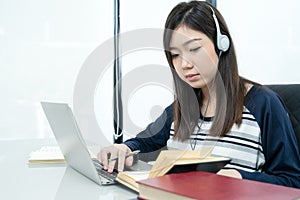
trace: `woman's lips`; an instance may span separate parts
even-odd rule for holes
[[[185,76],[187,80],[192,81],[198,80],[198,79],[200,75],[199,73],[195,74],[188,74]]]

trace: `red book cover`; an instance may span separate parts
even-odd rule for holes
[[[188,197],[194,199],[228,199],[232,200],[237,199],[249,199],[258,200],[256,199],[270,200],[285,199],[283,200],[291,199],[293,200],[300,199],[300,189],[259,182],[248,180],[244,180],[218,175],[213,173],[198,171],[194,171],[190,172],[180,173],[174,174],[170,174],[154,178],[138,181],[138,184],[157,189],[169,193],[176,194],[180,196]]]

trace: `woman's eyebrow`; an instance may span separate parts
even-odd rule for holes
[[[185,42],[184,42],[182,46],[185,46],[193,42],[198,41],[203,39],[201,38],[194,38],[189,40]],[[170,46],[169,49],[170,50],[178,49],[179,48]]]
[[[183,46],[185,46],[192,42],[200,40],[202,40],[202,38],[194,38],[192,39],[187,41],[183,43]]]

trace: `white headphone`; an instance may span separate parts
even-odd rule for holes
[[[220,30],[219,24],[216,16],[214,10],[210,7],[212,11],[212,15],[215,22],[217,33],[217,46],[220,51],[225,52],[227,51],[230,45],[230,41],[227,35],[222,34]]]

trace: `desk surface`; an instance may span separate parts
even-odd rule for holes
[[[52,145],[56,145],[55,141],[50,139],[45,140],[37,139],[32,140],[14,140],[0,141],[0,199],[23,199],[38,200],[42,199],[46,200],[51,199],[63,200],[70,199],[74,200],[79,199],[87,199],[92,200],[103,199],[107,200],[130,199],[136,199],[137,195],[136,193],[120,185],[100,186],[96,184],[72,169],[63,165],[59,166],[53,166],[49,165],[42,167],[30,167],[27,163],[28,156],[30,152],[38,149],[43,146]]]

